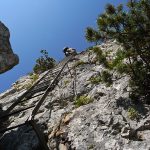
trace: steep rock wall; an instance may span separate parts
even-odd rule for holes
[[[136,105],[139,114],[137,119],[131,120],[128,115],[128,108],[135,106],[129,98],[129,92],[128,83],[129,77],[125,76],[119,76],[116,72],[112,71],[113,77],[113,83],[110,87],[103,83],[94,84],[90,82],[91,77],[95,77],[101,74],[102,71],[106,69],[103,65],[97,64],[89,64],[89,58],[94,59],[95,55],[87,51],[77,55],[75,60],[69,63],[70,72],[66,71],[66,74],[62,76],[57,87],[51,92],[49,94],[39,111],[35,119],[47,137],[47,144],[51,150],[73,150],[74,146],[78,150],[149,150],[150,146],[150,120],[149,107],[141,104]],[[40,150],[37,137],[33,131],[29,126],[23,126],[7,132],[2,137],[1,134],[0,145],[6,150]],[[26,91],[22,88],[15,89],[17,84],[20,87],[25,85],[29,78],[29,76],[25,76],[20,79],[14,84],[10,90],[0,95],[0,103],[2,107],[2,111],[6,110],[20,95]],[[26,120],[31,111],[30,109],[28,111],[19,113],[12,116],[9,121],[8,128]],[[93,101],[90,103],[76,108],[75,104],[74,95],[75,90],[78,96],[82,95],[90,97]],[[116,51],[120,47],[116,44],[112,42],[105,44],[101,44],[100,48],[108,52],[111,51]],[[40,95],[31,99],[19,105],[18,108],[24,107],[24,105],[28,106],[35,103],[40,99]],[[114,57],[114,54],[110,54],[109,58]]]

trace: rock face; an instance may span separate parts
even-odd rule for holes
[[[70,72],[67,71],[61,78],[57,87],[51,92],[49,94],[39,111],[36,117],[36,121],[46,135],[48,147],[52,150],[72,150],[76,147],[76,150],[150,150],[150,120],[149,107],[141,104],[133,104],[129,97],[129,92],[128,83],[129,77],[119,75],[115,72],[111,71],[113,83],[109,86],[105,83],[102,82],[93,84],[90,79],[101,74],[102,71],[107,69],[103,65],[97,64],[89,64],[89,56],[92,61],[96,56],[88,51],[77,55],[75,60],[69,64]],[[23,127],[19,127],[4,134],[0,139],[0,146],[6,150],[40,150],[37,137],[33,131],[28,125]],[[16,83],[14,83],[11,89],[0,95],[1,112],[5,110],[16,100],[16,98],[26,91],[20,87],[17,91],[16,86],[24,86],[26,80],[30,78],[28,76],[20,78]],[[16,114],[10,118],[7,126],[10,127],[18,124],[26,120],[31,111],[32,110],[26,110],[28,111]],[[115,51],[121,47],[114,42],[107,42],[109,43],[100,45],[101,49],[108,52]],[[75,96],[74,98],[75,93],[79,96],[85,96],[91,99],[91,103],[80,103],[80,107],[76,108]],[[28,101],[24,102],[17,107],[20,108],[34,104],[39,100],[40,96],[34,97]],[[131,108],[135,108],[137,112],[136,114]],[[136,118],[132,119],[130,117],[131,115]],[[114,55],[109,53],[111,58]],[[40,95],[40,92],[35,94]]]
[[[19,59],[17,55],[13,53],[9,39],[10,37],[10,33],[8,28],[1,22],[0,23],[0,73],[3,73],[11,69],[16,65],[19,63]]]

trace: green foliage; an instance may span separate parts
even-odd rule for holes
[[[19,84],[15,84],[14,87],[16,91],[21,91],[19,90],[23,89],[21,85]]]
[[[36,63],[33,69],[34,73],[39,74],[47,70],[51,69],[55,66],[55,62],[57,62],[52,58],[48,56],[48,52],[45,50],[41,50],[41,54],[44,56],[42,56],[36,60]]]
[[[114,6],[110,4],[107,4],[105,10],[106,8],[106,13],[109,14],[113,14],[111,15],[115,14],[116,10]]]
[[[74,66],[74,68],[84,64],[85,64],[87,63],[81,60],[79,61],[78,61],[74,64],[73,68]]]
[[[69,80],[65,80],[64,82],[65,86],[70,82]]]
[[[74,103],[76,107],[80,107],[80,106],[88,104],[94,101],[92,100],[94,99],[89,98],[91,97],[85,96],[79,96],[81,97],[77,97],[75,103]]]
[[[114,69],[113,62],[114,61],[109,60],[111,61],[106,61],[106,63],[105,67],[110,70]]]
[[[129,107],[128,110],[128,117],[132,120],[133,120],[137,119],[139,115],[138,114],[137,110],[133,107]]]
[[[34,83],[28,83],[24,85],[24,87],[26,90],[30,89],[33,84]]]
[[[120,74],[124,73],[128,73],[129,71],[128,65],[123,62],[126,57],[124,51],[123,51],[119,49],[116,54],[115,60],[114,58],[112,61],[107,61],[107,65],[106,68],[112,70],[113,69],[117,70]]]
[[[97,42],[101,42],[105,39],[114,39],[118,41],[123,47],[122,53],[121,50],[118,55],[114,61],[107,63],[107,67],[111,69],[115,69],[121,73],[125,73],[131,76],[131,88],[135,95],[137,92],[142,100],[146,99],[148,102],[150,95],[150,40],[150,0],[140,0],[132,1],[132,0],[127,3],[128,8],[124,9],[122,4],[116,7],[111,4],[107,5],[104,13],[98,16],[97,21],[97,29],[93,29],[90,27],[87,28],[86,37],[87,41],[92,42],[96,41]],[[125,59],[128,60],[126,64],[122,61]],[[95,36],[96,35],[93,33],[100,34]]]
[[[39,75],[34,73],[32,74],[30,74],[30,82],[24,85],[25,90],[26,89],[28,89],[39,79]]]
[[[32,83],[34,83],[39,77],[39,75],[37,74],[33,74],[30,76],[31,82]]]
[[[120,62],[121,63],[117,64],[116,69],[120,74],[127,73],[129,72],[129,66],[125,64]]]
[[[117,70],[120,74],[125,73],[129,73],[130,71],[129,67],[126,63],[122,62],[124,61],[126,57],[124,51],[120,50],[118,50],[116,54],[116,58],[111,61],[113,62],[109,63],[108,62],[108,67],[109,69],[113,69]]]
[[[120,50],[118,50],[116,54],[116,58],[111,61],[107,61],[107,65],[106,68],[112,70],[113,69],[120,73],[120,74],[125,73],[129,73],[130,71],[129,66],[125,63],[123,62],[126,57],[124,51]]]
[[[102,71],[101,76],[101,78],[102,82],[106,83],[107,86],[109,86],[113,83],[112,79],[112,75],[107,71]]]
[[[91,47],[87,47],[86,50],[87,51],[94,49],[93,48],[93,46],[89,46]]]
[[[18,91],[23,90],[21,89],[26,89],[27,90],[38,80],[39,76],[38,74],[30,73],[29,76],[30,79],[29,82],[21,83],[16,83],[14,86],[14,88]]]
[[[124,51],[118,50],[116,54],[116,58],[114,59],[112,63],[114,67],[121,63],[122,63],[123,59],[124,61],[125,56]]]
[[[107,86],[109,86],[113,83],[112,79],[112,75],[107,71],[102,71],[101,75],[99,75],[95,77],[92,77],[88,80],[92,83],[90,84],[99,84],[100,82],[105,83],[106,83]]]
[[[87,40],[87,41],[96,43],[97,44],[101,37],[99,33],[97,33],[99,32],[90,27],[89,26],[86,30],[86,35],[85,36]]]
[[[105,65],[103,66],[107,66],[106,54],[105,56],[102,51],[99,47],[93,47],[92,51],[93,49],[93,51],[96,55],[96,59],[99,63]]]
[[[102,81],[101,76],[95,76],[97,77],[92,77],[88,80],[92,83],[90,84],[98,84]]]
[[[92,144],[88,147],[88,150],[93,150],[95,146]]]
[[[150,79],[150,74],[146,73],[144,67],[143,69],[139,67],[139,71],[138,69],[139,74],[135,74],[137,75],[137,77],[132,77],[132,81],[131,79],[129,83],[130,87],[132,87],[132,92],[130,96],[130,99],[131,97],[134,101],[136,97],[138,101],[139,100],[141,99],[145,102],[149,104],[150,104],[149,93],[150,95],[149,91],[150,93],[149,89]],[[138,77],[138,80],[137,78]]]
[[[35,73],[32,72],[28,72],[30,73],[27,73],[27,75],[31,76]]]

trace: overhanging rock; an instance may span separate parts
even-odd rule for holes
[[[14,54],[12,49],[11,46],[9,39],[10,37],[10,33],[8,28],[0,21],[0,74],[5,72],[11,69],[16,65],[19,63],[19,57],[15,54]]]

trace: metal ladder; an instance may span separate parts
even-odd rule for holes
[[[45,140],[44,136],[42,132],[37,125],[34,119],[39,109],[50,92],[55,88],[59,81],[59,77],[63,74],[64,69],[69,62],[73,59],[74,55],[70,55],[72,56],[67,57],[56,66],[55,68],[48,71],[27,90],[26,92],[16,99],[14,103],[4,112],[0,115],[0,120],[7,119],[9,119],[9,117],[26,110],[33,108],[33,109],[31,112],[31,113],[26,121],[22,123],[11,127],[0,129],[0,133],[6,133],[4,132],[26,125],[31,125],[36,134],[39,140],[40,145],[43,150],[49,150],[49,149]],[[14,109],[17,105],[29,100],[39,95],[41,95],[41,97],[38,102],[34,105],[29,106],[22,108],[14,110]],[[55,73],[56,75],[53,80],[47,80],[47,77],[50,76],[54,75]],[[34,94],[45,90],[45,92],[41,94],[41,93],[35,96],[33,96]],[[45,82],[42,82],[43,81]]]

